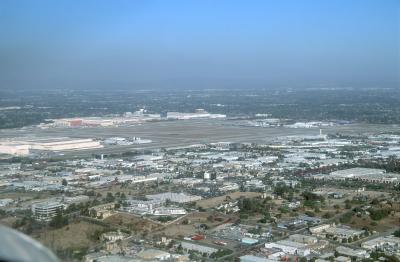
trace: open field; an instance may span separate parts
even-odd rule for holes
[[[229,120],[187,120],[183,121],[171,121],[151,122],[133,126],[109,127],[71,128],[59,128],[41,129],[34,127],[29,127],[18,129],[6,129],[0,130],[0,139],[19,138],[48,138],[61,137],[84,138],[94,138],[101,139],[118,136],[123,137],[132,137],[134,136],[152,140],[152,143],[126,146],[107,146],[107,148],[68,152],[69,155],[79,155],[91,153],[115,153],[127,151],[133,149],[152,149],[164,147],[167,148],[185,146],[198,143],[207,143],[224,141],[235,142],[256,142],[261,143],[269,141],[279,136],[298,135],[315,135],[319,134],[319,128],[287,128],[283,127],[275,128],[270,128],[248,127],[232,125],[233,121]],[[390,125],[352,124],[350,125],[336,126],[323,128],[323,133],[336,133],[351,134],[398,131],[398,126]]]

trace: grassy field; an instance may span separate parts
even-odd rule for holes
[[[108,224],[112,227],[124,227],[134,233],[147,233],[151,232],[160,228],[160,225],[154,223],[149,220],[143,219],[134,215],[122,213],[118,213],[103,220],[103,222]]]
[[[92,240],[90,236],[97,230],[103,229],[102,226],[92,224],[84,221],[81,221],[77,223],[72,223],[67,226],[63,227],[59,229],[48,230],[41,233],[35,238],[45,245],[53,250],[63,250],[69,248],[79,248],[90,247],[96,244],[96,241]]]

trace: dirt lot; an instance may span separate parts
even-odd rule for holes
[[[232,200],[233,200],[243,197],[252,198],[257,197],[261,195],[261,193],[251,192],[235,192],[223,196],[206,199],[201,200],[196,203],[197,208],[198,207],[201,207],[205,209],[210,208],[217,206],[225,201],[228,195]]]

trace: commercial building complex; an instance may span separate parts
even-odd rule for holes
[[[383,169],[365,168],[352,168],[348,169],[331,172],[330,174],[326,175],[313,176],[312,179],[331,180],[338,180],[340,181],[353,180],[371,183],[388,184],[392,184],[396,185],[400,184],[400,174],[387,172]]]

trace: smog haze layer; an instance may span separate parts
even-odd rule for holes
[[[158,89],[245,89],[345,87],[362,88],[398,88],[400,81],[400,2],[395,0],[376,1],[372,0],[336,1],[313,0],[299,1],[292,0],[276,1],[67,1],[5,1],[0,2],[0,30],[2,34],[0,44],[0,90],[72,89],[77,90],[125,89],[129,90]]]

